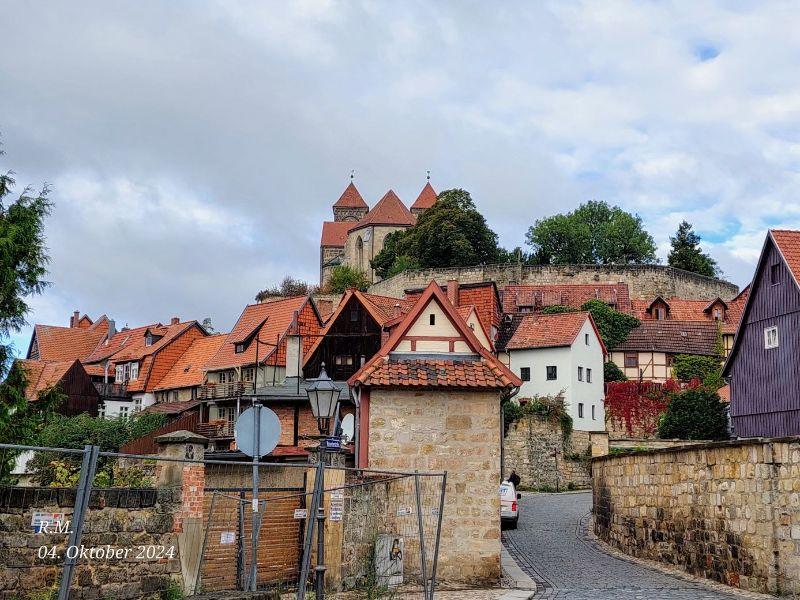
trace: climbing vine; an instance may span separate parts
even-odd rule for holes
[[[573,430],[573,422],[565,406],[562,396],[535,396],[528,399],[521,399],[520,403],[508,400],[503,406],[504,425],[506,434],[510,425],[528,415],[533,415],[560,427],[564,444],[567,445]]]
[[[626,431],[629,436],[640,435],[649,436],[654,434],[657,428],[659,418],[665,411],[669,402],[671,394],[680,390],[680,385],[675,380],[669,380],[663,384],[644,381],[629,381],[611,382],[607,384],[605,403],[606,419],[615,423],[624,425]]]

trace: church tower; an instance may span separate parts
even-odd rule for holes
[[[350,221],[356,222],[361,220],[368,213],[369,208],[357,189],[351,178],[351,181],[338,200],[333,206],[334,222]]]

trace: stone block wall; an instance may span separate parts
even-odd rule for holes
[[[574,430],[566,442],[559,424],[551,422],[536,415],[526,415],[509,426],[504,439],[504,477],[508,476],[514,469],[521,478],[520,486],[524,489],[569,489],[583,489],[591,487],[590,466],[591,446],[590,432]],[[557,461],[553,454],[554,449],[558,451]]]
[[[676,565],[690,573],[750,591],[790,594],[800,591],[800,438],[725,442],[599,458],[592,460],[593,478],[595,531],[599,538],[630,555]]]
[[[677,296],[688,298],[713,298],[718,296],[724,299],[732,299],[738,292],[738,286],[726,281],[703,276],[662,265],[556,265],[534,266],[506,265],[487,265],[470,267],[409,270],[376,283],[370,287],[370,292],[395,297],[402,297],[405,289],[423,287],[433,279],[442,284],[446,284],[447,280],[456,279],[463,283],[475,283],[494,280],[500,289],[509,284],[582,284],[623,282],[628,284],[631,298],[642,299],[651,299],[659,295],[666,297]]]
[[[372,389],[369,402],[369,468],[447,472],[446,502],[443,518],[438,573],[440,581],[477,584],[496,583],[500,580],[500,524],[499,520],[500,444],[501,428],[499,395],[495,392],[419,392]]]
[[[179,586],[181,582],[181,565],[174,519],[182,507],[181,488],[97,490],[92,492],[81,544],[84,548],[104,551],[102,557],[98,554],[93,558],[78,558],[70,598],[81,599],[110,598],[156,598],[173,581]],[[31,593],[57,588],[61,575],[68,533],[36,533],[31,526],[33,512],[65,513],[65,520],[72,517],[75,491],[69,489],[10,487],[0,489],[0,598],[24,598]],[[146,556],[147,547],[174,549],[172,558],[153,559]],[[125,556],[108,559],[105,554],[107,548],[128,551]],[[38,556],[39,549],[54,547],[57,556]],[[144,547],[144,558],[140,557],[140,547]]]

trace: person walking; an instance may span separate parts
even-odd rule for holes
[[[519,476],[513,468],[512,471],[508,478],[508,481],[514,485],[515,489],[519,487],[521,480]]]

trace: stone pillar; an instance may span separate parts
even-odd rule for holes
[[[158,461],[156,487],[179,489],[181,494],[181,508],[174,518],[173,531],[178,534],[178,543],[183,581],[183,591],[187,594],[195,593],[194,587],[202,561],[201,550],[204,532],[205,465],[201,462],[180,462],[176,460]],[[159,447],[159,457],[192,461],[203,460],[204,452],[209,440],[202,436],[186,430],[182,430],[156,437],[155,440]]]
[[[608,432],[590,432],[589,437],[590,437],[591,453],[592,457],[604,456],[609,454],[609,436]]]

